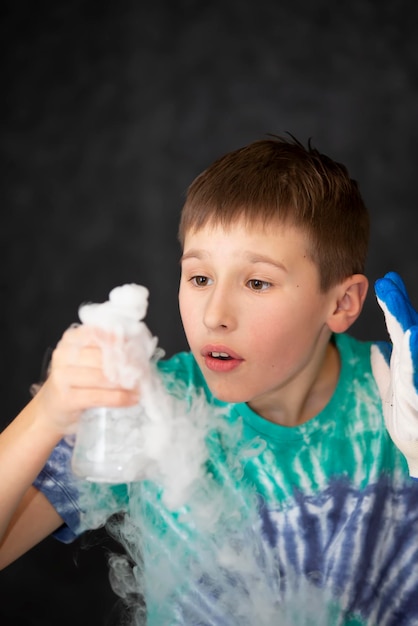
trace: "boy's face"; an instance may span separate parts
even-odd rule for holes
[[[180,310],[187,340],[213,394],[222,401],[235,402],[247,402],[262,415],[292,388],[298,390],[298,381],[306,380],[307,373],[318,366],[330,336],[326,320],[336,307],[332,288],[327,294],[320,293],[318,269],[308,256],[308,243],[306,235],[296,228],[274,223],[264,228],[237,223],[228,228],[208,225],[197,231],[187,233],[185,240],[179,296]]]

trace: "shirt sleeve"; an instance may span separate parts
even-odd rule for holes
[[[81,511],[79,503],[79,482],[72,473],[70,464],[73,447],[64,439],[55,447],[46,464],[34,482],[34,486],[41,492],[42,492],[63,520],[64,524],[53,534],[56,538],[65,543],[70,543],[85,530],[81,521]]]
[[[71,468],[71,461],[73,446],[63,439],[54,449],[43,469],[33,483],[34,487],[44,494],[63,520],[63,525],[52,535],[63,543],[70,543],[85,531],[102,527],[113,514],[126,511],[129,503],[128,486],[124,484],[95,483],[82,480],[74,475]]]

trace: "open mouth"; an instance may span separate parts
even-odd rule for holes
[[[232,371],[239,367],[242,363],[243,359],[235,353],[230,351],[222,350],[223,346],[213,346],[213,347],[219,349],[211,349],[212,346],[207,346],[207,348],[202,351],[202,355],[204,358],[206,367],[210,370],[217,373],[227,373]]]
[[[209,356],[210,356],[213,358],[223,360],[230,360],[232,357],[228,354],[224,352],[209,352]]]

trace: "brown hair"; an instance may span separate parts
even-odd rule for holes
[[[217,160],[194,180],[188,190],[180,221],[179,238],[183,246],[185,234],[190,230],[198,230],[209,223],[220,224],[227,227],[242,218],[249,224],[260,222],[265,225],[273,220],[305,229],[311,244],[310,255],[319,268],[321,290],[325,291],[355,273],[364,273],[369,234],[369,222],[368,213],[359,191],[356,181],[351,179],[345,166],[314,149],[309,141],[307,149],[294,138],[275,137],[271,139],[257,141],[225,155]]]

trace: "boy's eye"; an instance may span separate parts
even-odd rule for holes
[[[204,276],[193,276],[190,280],[195,286],[200,287],[206,286],[210,283],[210,279],[208,277]]]
[[[262,291],[270,287],[270,283],[269,282],[258,279],[250,279],[247,284],[253,290],[258,291]]]

